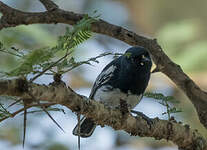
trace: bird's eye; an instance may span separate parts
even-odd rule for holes
[[[148,61],[149,63],[150,59],[149,54],[148,53],[144,53],[136,56],[132,56],[131,59],[131,61],[135,64],[137,64],[139,66],[145,66]]]
[[[142,66],[145,64],[142,62],[139,64]]]

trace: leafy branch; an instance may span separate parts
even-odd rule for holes
[[[26,77],[29,74],[33,74],[34,76],[31,80],[30,78],[30,83],[31,83],[36,79],[49,71],[55,74],[55,71],[53,71],[53,68],[57,66],[63,62],[67,61],[69,56],[74,52],[73,48],[80,44],[91,37],[92,36],[90,28],[92,23],[96,21],[97,17],[93,18],[92,17],[88,17],[88,15],[85,15],[82,20],[80,20],[77,24],[73,26],[72,30],[66,27],[66,31],[65,35],[58,37],[58,41],[56,46],[51,48],[48,47],[26,52],[25,51],[26,55],[21,55],[5,50],[2,43],[0,43],[0,50],[5,53],[19,57],[19,64],[16,68],[5,74],[9,76],[22,76]],[[12,117],[21,112],[24,111],[24,125],[23,144],[23,148],[24,146],[26,134],[26,125],[27,105],[23,99],[24,104],[24,108],[21,109],[13,113],[13,115],[8,112],[1,104],[2,110],[0,109],[1,117],[0,121],[2,121],[6,119],[11,116]],[[42,109],[59,128],[63,131],[65,131],[63,129],[54,119],[49,113],[47,109],[30,93],[28,92],[32,99],[36,101],[39,106],[41,106]],[[65,54],[55,61],[53,61],[55,58],[55,54],[60,51],[64,51],[66,53]],[[37,111],[33,111],[32,113],[36,112]],[[17,49],[13,49],[11,50],[15,50]]]
[[[11,49],[6,49],[1,41],[0,42],[0,52],[1,52],[12,55],[18,57],[22,57],[23,55],[23,53],[19,51],[19,50],[14,47],[11,47]]]
[[[100,62],[96,59],[98,59],[105,56],[112,55],[115,57],[122,55],[124,55],[120,53],[104,52],[106,53],[101,53],[100,55],[93,57],[92,57],[87,60],[76,62],[74,57],[71,57],[68,62],[67,60],[66,60],[61,63],[57,66],[60,74],[68,72],[79,66],[84,64],[91,65],[92,62],[98,63]]]
[[[47,47],[42,48],[31,51],[25,51],[17,49],[13,47],[8,50],[4,47],[3,43],[0,42],[0,51],[16,57],[19,61],[19,65],[14,69],[6,73],[7,76],[27,76],[28,74],[32,74],[35,76],[29,81],[32,82],[39,77],[44,74],[48,74],[53,75],[57,73],[62,74],[67,72],[81,65],[86,64],[91,65],[92,62],[99,63],[97,59],[108,55],[113,55],[116,57],[123,54],[117,53],[103,53],[95,57],[90,58],[87,60],[76,62],[74,58],[70,55],[74,52],[73,48],[80,44],[91,37],[92,33],[90,29],[92,23],[95,22],[98,16],[92,18],[87,15],[85,15],[82,20],[81,20],[75,25],[74,25],[72,29],[66,28],[66,33],[58,38],[57,46],[51,48]],[[26,110],[23,108],[14,113],[10,114],[1,104],[2,108],[1,113],[2,116],[0,120],[1,122],[7,118],[12,117],[20,112]],[[61,50],[66,53],[54,62],[55,54]],[[54,67],[58,67],[55,72]],[[27,110],[27,105],[26,108]]]
[[[11,116],[11,113],[3,106],[4,105],[0,103],[0,118],[9,117]]]
[[[30,80],[33,81],[40,76],[46,73],[51,72],[55,75],[54,67],[59,66],[65,62],[69,60],[68,59],[72,60],[73,59],[67,57],[72,54],[74,48],[92,36],[91,28],[91,24],[96,21],[99,16],[90,17],[86,15],[78,22],[71,28],[73,29],[66,28],[66,31],[64,35],[59,37],[58,41],[56,46],[51,48],[47,47],[38,49],[31,51],[27,51],[23,52],[23,56],[21,51],[21,54],[18,49],[12,48],[11,50],[15,51],[13,52],[9,51],[4,48],[2,43],[0,43],[0,51],[6,53],[10,54],[14,56],[19,57],[19,65],[14,69],[9,72],[5,73],[8,76],[28,76],[26,75],[31,74],[36,75]],[[58,51],[65,51],[65,54],[55,61],[53,61],[55,58]],[[73,61],[68,61],[71,62]],[[80,65],[75,65],[78,66]]]
[[[163,112],[162,115],[163,115],[167,114],[168,116],[168,120],[170,120],[171,116],[171,114],[176,113],[182,112],[182,110],[181,109],[177,109],[175,106],[171,106],[170,103],[175,104],[180,102],[178,101],[172,96],[166,96],[161,93],[155,93],[147,92],[143,95],[150,98],[153,98],[157,100],[160,100],[159,103],[164,106],[166,107],[166,112]]]

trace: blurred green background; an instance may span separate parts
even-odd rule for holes
[[[64,1],[56,0],[55,2],[62,8],[69,11],[73,11],[77,13],[87,13],[91,14],[96,9],[101,16],[101,18],[113,24],[119,25],[140,34],[150,37],[157,38],[163,49],[169,57],[183,68],[183,69],[202,89],[207,90],[207,32],[206,28],[207,24],[207,1],[181,0],[183,1],[176,0],[172,1],[160,0],[158,1],[150,0],[70,0]],[[29,115],[27,132],[25,150],[62,150],[77,149],[77,138],[72,135],[71,132],[77,121],[75,115],[69,110],[63,107],[57,106],[65,110],[66,114],[59,112],[51,113],[66,131],[66,133],[62,133],[48,117],[43,113],[38,113]],[[171,143],[164,140],[156,141],[151,138],[147,138],[131,137],[124,132],[114,132],[110,127],[101,128],[99,127],[91,138],[81,140],[81,150],[91,150],[95,149],[106,150],[134,150],[141,149],[145,150],[166,149],[177,149],[177,147]],[[55,25],[38,25],[20,26],[13,28],[4,29],[0,31],[0,40],[7,48],[14,47],[18,49],[31,50],[47,46],[54,46],[58,36],[64,33],[66,25],[61,24]],[[181,121],[185,124],[189,124],[191,128],[198,129],[200,133],[207,137],[207,132],[199,122],[194,108],[185,95],[164,75],[160,73],[153,74],[147,91],[161,92],[166,95],[171,95],[181,102],[175,106],[181,108],[183,112],[174,115],[177,120]],[[84,65],[65,75],[62,79],[76,91],[81,94],[88,96],[92,85],[96,77],[107,63],[112,60],[112,57],[107,57],[100,59],[100,63],[93,66]],[[94,36],[89,40],[77,47],[74,55],[77,60],[83,60],[107,51],[119,52],[123,52],[130,46],[119,41],[103,35],[94,34]],[[7,120],[0,124],[0,145],[1,149],[21,150],[21,146],[23,131],[23,114]],[[140,110],[150,117],[158,117],[162,119],[168,119],[161,114],[166,109],[154,100],[145,97],[140,104],[135,109]],[[35,12],[44,11],[44,8],[38,0],[17,0],[19,1],[0,0],[13,7],[25,11]],[[0,71],[10,70],[16,66],[17,60],[13,57],[0,52]],[[51,76],[44,76],[36,82],[47,84],[53,81]],[[17,110],[21,106],[14,106],[11,111]],[[9,103],[2,98],[0,102]]]

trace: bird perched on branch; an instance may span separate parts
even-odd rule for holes
[[[152,62],[149,54],[145,48],[139,46],[135,46],[128,49],[125,54],[115,59],[106,66],[99,75],[96,80],[91,91],[89,98],[94,100],[99,101],[110,107],[115,108],[120,105],[120,100],[124,100],[129,108],[132,109],[139,103],[143,96],[145,90],[148,84],[150,77],[150,73]],[[87,118],[83,117],[80,122],[80,126],[76,125],[76,126],[73,130],[73,134],[77,136],[79,135],[82,137],[87,137],[91,136],[96,126],[96,125],[91,118]],[[146,118],[145,114],[141,117]]]

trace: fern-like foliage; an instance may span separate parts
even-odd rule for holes
[[[92,18],[87,15],[86,15],[75,25],[74,25],[72,30],[69,29],[71,28],[66,28],[66,32],[64,36],[60,36],[58,40],[58,41],[57,49],[69,49],[73,48],[82,43],[86,40],[90,38],[92,35],[91,28],[91,24],[96,21],[97,16],[93,18]]]
[[[58,66],[67,66],[63,64],[72,65],[73,62],[70,56],[73,51],[73,48],[77,46],[92,36],[91,28],[91,24],[96,21],[96,20],[98,16],[92,17],[87,16],[89,15],[85,15],[78,23],[71,28],[73,29],[67,28],[66,27],[66,31],[64,35],[59,37],[58,41],[56,46],[51,48],[47,47],[34,50],[28,52],[28,51],[23,52],[24,55],[20,55],[16,53],[11,52],[4,49],[2,43],[0,43],[0,50],[5,53],[12,54],[19,57],[19,63],[16,68],[6,73],[6,75],[11,76],[25,76],[31,73],[34,74],[42,74],[47,72],[45,71],[50,71],[54,73],[51,69],[55,67],[62,68]],[[60,57],[61,58],[54,62],[56,54],[58,52],[61,51],[65,52],[65,55]]]
[[[54,54],[52,50],[47,48],[42,48],[33,51],[24,56],[22,56],[20,60],[20,64],[14,69],[7,73],[7,75],[12,76],[22,76],[26,75],[30,73],[34,73],[37,70],[41,68],[40,66],[41,64],[46,62],[50,60],[50,59],[54,57]]]
[[[161,93],[155,93],[147,92],[143,95],[150,98],[153,98],[157,100],[160,100],[159,103],[164,106],[166,107],[166,112],[163,112],[162,115],[165,115],[165,113],[168,117],[169,120],[171,118],[171,114],[176,113],[182,112],[182,110],[181,109],[177,109],[175,106],[171,106],[171,104],[175,104],[180,102],[178,101],[172,96],[166,96]]]
[[[4,105],[0,103],[0,119],[8,116],[11,116],[10,112],[3,106]]]

